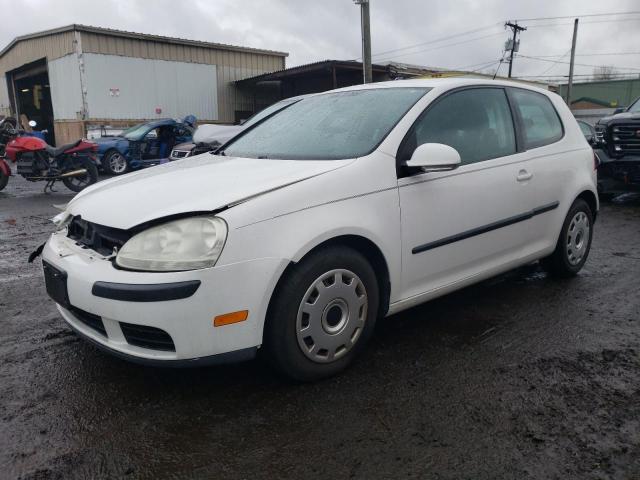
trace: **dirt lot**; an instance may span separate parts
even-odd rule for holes
[[[535,264],[384,320],[362,359],[341,377],[303,386],[283,383],[258,362],[226,367],[184,370],[155,369],[136,366],[107,356],[74,336],[46,296],[39,263],[26,264],[26,257],[51,231],[52,204],[68,202],[70,194],[42,195],[41,186],[13,178],[0,200],[0,478],[392,478],[471,479],[515,478],[640,479],[640,199],[603,204],[589,261],[580,276],[568,281],[551,280]]]

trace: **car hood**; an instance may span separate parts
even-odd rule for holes
[[[206,153],[194,157],[165,164],[98,183],[79,193],[67,206],[67,211],[93,223],[121,229],[127,229],[152,220],[182,213],[212,211],[245,201],[253,197],[311,178],[347,165],[353,160],[341,160],[321,161],[252,159],[217,156]]]
[[[214,143],[212,142],[224,143],[231,138],[244,129],[244,127],[240,125],[218,125],[206,124],[198,127],[193,136],[193,142],[196,143]]]
[[[640,113],[634,112],[625,112],[617,114],[603,117],[597,122],[600,124],[608,124],[621,122],[632,121],[640,121]]]
[[[190,151],[194,148],[196,144],[192,142],[185,142],[174,146],[172,150]]]

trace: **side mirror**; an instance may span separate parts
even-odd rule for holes
[[[625,108],[616,108],[613,113],[614,115],[617,114],[625,112]]]
[[[36,127],[37,123],[36,121],[32,120],[31,119],[28,123],[29,126],[33,128],[34,127]]]
[[[427,143],[418,146],[414,151],[411,158],[406,162],[406,166],[413,169],[419,169],[424,172],[437,172],[454,170],[460,166],[461,162],[461,158],[457,150],[447,145],[436,143]]]

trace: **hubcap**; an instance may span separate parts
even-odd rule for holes
[[[121,173],[125,171],[126,167],[126,160],[120,153],[112,154],[109,160],[109,164],[111,169],[114,173]]]
[[[313,282],[304,295],[298,310],[296,326],[297,341],[303,353],[314,362],[327,363],[334,361],[342,357],[352,349],[361,335],[366,320],[368,301],[367,294],[363,283],[355,273],[341,268],[324,273]]]
[[[590,231],[589,220],[587,216],[584,212],[578,212],[571,220],[567,233],[567,240],[566,251],[568,260],[571,265],[577,265],[584,257],[587,251],[590,235]]]

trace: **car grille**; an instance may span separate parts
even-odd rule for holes
[[[188,157],[190,153],[190,151],[180,150],[172,150],[170,157],[173,159],[179,159]]]
[[[120,326],[127,342],[131,345],[149,349],[165,351],[175,351],[175,346],[172,339],[166,331],[153,327],[120,322]]]
[[[103,322],[100,316],[87,312],[76,307],[71,306],[67,309],[73,314],[76,319],[85,325],[106,337],[107,335],[105,327]]]
[[[86,221],[76,215],[68,226],[67,236],[82,247],[91,249],[102,255],[107,256],[112,254],[115,248],[120,249],[129,238],[131,234],[125,230],[117,229],[100,225]]]
[[[621,124],[613,125],[611,129],[611,133],[612,153],[620,155],[629,154],[640,154],[640,126],[639,122],[634,124]]]

